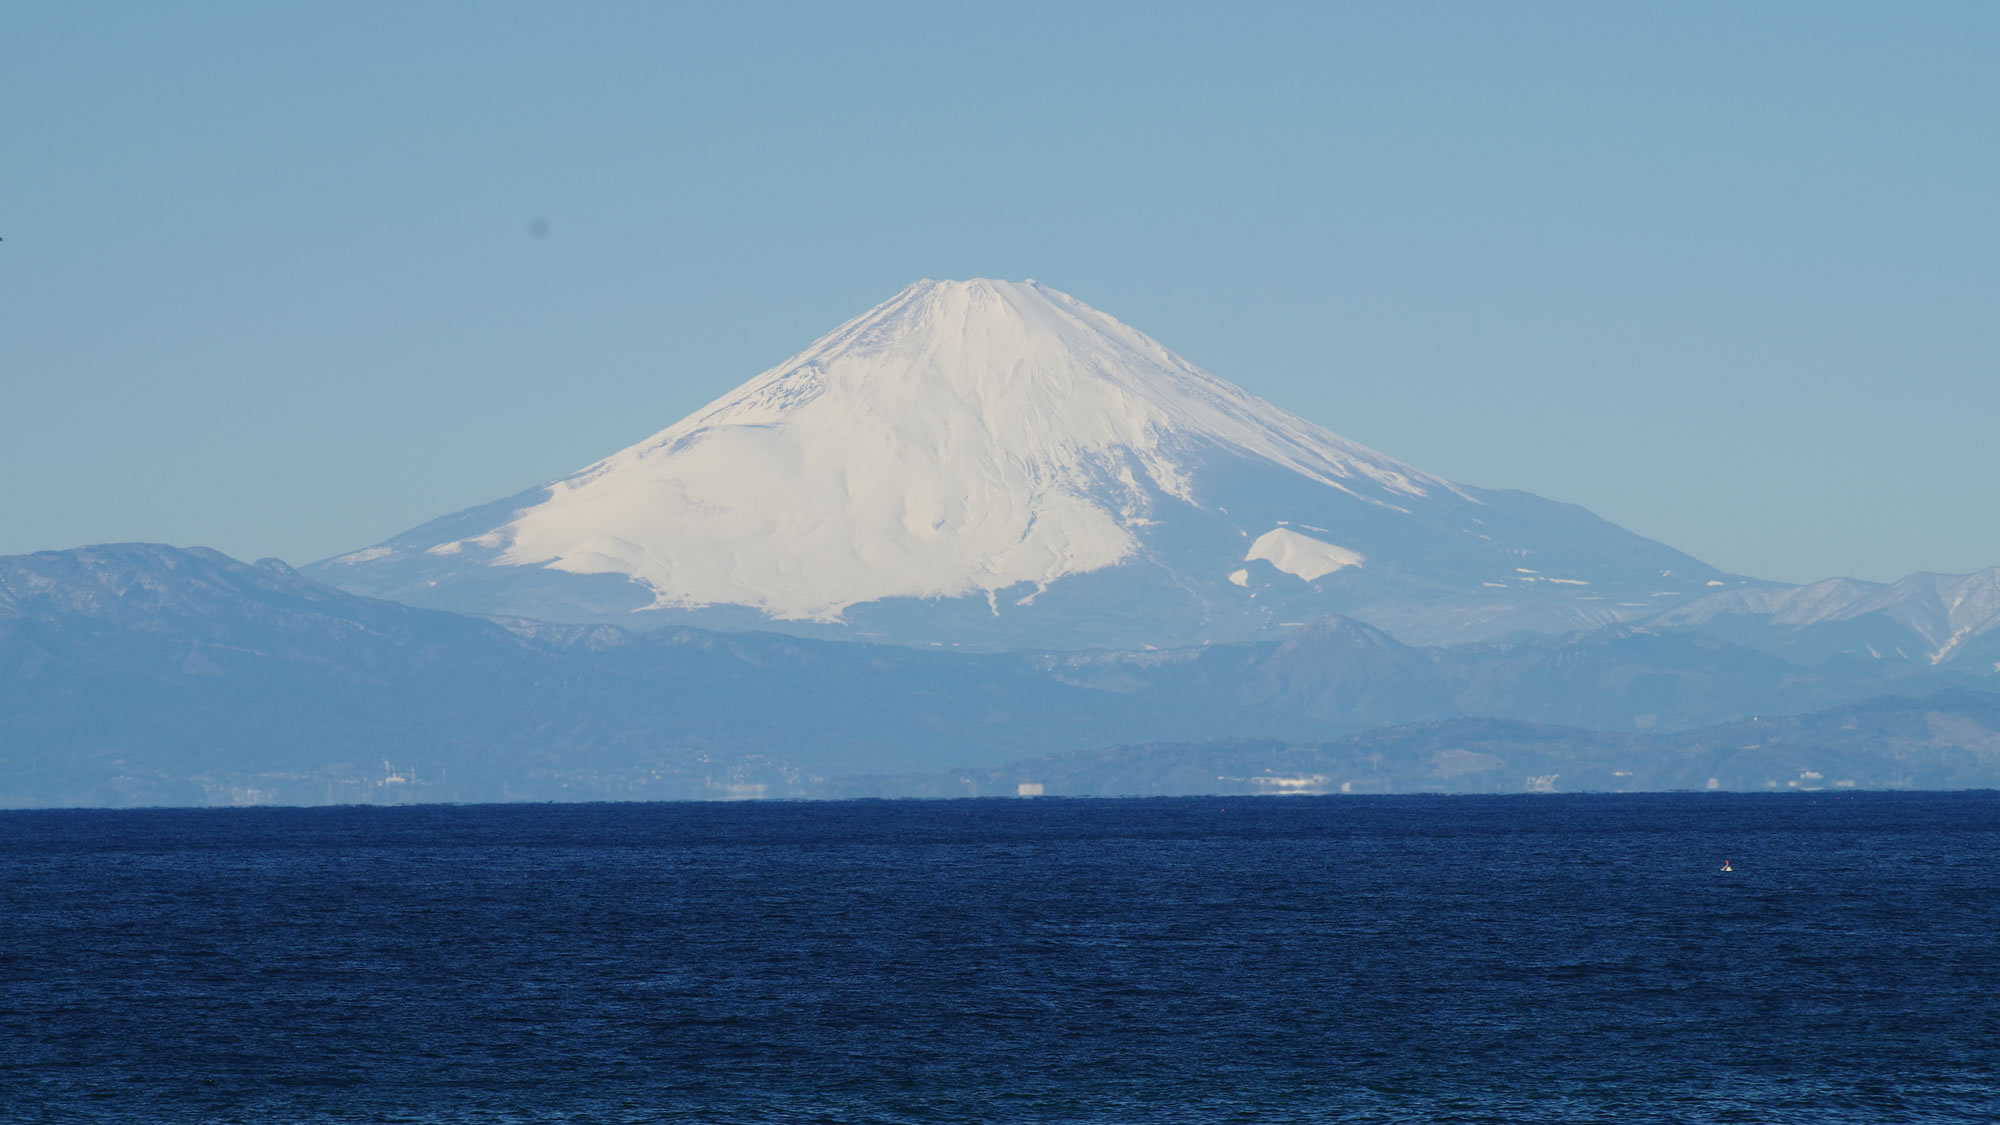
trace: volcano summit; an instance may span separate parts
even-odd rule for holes
[[[308,573],[352,591],[438,608],[562,621],[770,628],[977,647],[1146,647],[1270,637],[1327,612],[1359,617],[1414,643],[1563,630],[1642,617],[1740,580],[1576,508],[1519,492],[1475,489],[1432,476],[1290,414],[1183,360],[1154,340],[1069,296],[1034,282],[924,281],[917,283],[687,418],[556,483],[433,521],[380,544],[317,563]]]

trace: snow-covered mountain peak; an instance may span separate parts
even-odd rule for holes
[[[658,449],[678,449],[718,426],[763,426],[787,420],[895,425],[897,440],[913,438],[928,424],[952,422],[923,436],[943,442],[980,436],[1000,445],[1016,459],[1073,466],[1077,459],[1118,447],[1146,451],[1203,441],[1242,448],[1327,484],[1346,489],[1350,481],[1413,497],[1447,484],[1272,406],[1187,362],[1149,337],[1074,298],[1035,282],[926,280],[915,284],[683,421],[601,464]],[[1169,464],[1149,455],[1159,486],[1186,500],[1185,484]]]
[[[890,597],[947,597],[1054,579],[1118,564],[1138,550],[1133,533],[1162,497],[1199,505],[1193,478],[1202,458],[1220,450],[1261,459],[1385,508],[1452,486],[1278,409],[1181,359],[1156,341],[1075,299],[1035,282],[920,281],[686,419],[554,485],[548,498],[480,542],[504,548],[502,563],[629,576],[654,590],[657,606],[750,605],[779,618],[834,619],[850,604]]]
[[[553,484],[437,520],[388,541],[320,563],[313,572],[350,590],[477,612],[567,620],[698,620],[713,624],[816,623],[917,642],[1063,647],[1182,643],[1274,635],[1327,612],[1365,614],[1420,638],[1569,628],[1638,616],[1714,577],[1711,568],[1575,510],[1527,495],[1469,489],[1422,472],[1287,412],[1184,360],[1148,335],[1037,281],[918,281],[679,422]]]

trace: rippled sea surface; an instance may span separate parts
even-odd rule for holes
[[[2000,793],[1196,799],[606,805],[0,813],[0,1119],[55,1121],[1851,1122],[2000,1120]]]

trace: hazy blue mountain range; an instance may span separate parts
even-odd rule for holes
[[[356,596],[313,581],[273,559],[249,565],[203,549],[127,544],[0,558],[0,805],[814,796],[852,775],[917,776],[1136,743],[1253,738],[1308,744],[1396,724],[1479,716],[1625,732],[1682,730],[1746,717],[1818,710],[1888,693],[1916,695],[1995,682],[1957,666],[1844,658],[1809,667],[1698,635],[1621,626],[1530,644],[1413,648],[1362,622],[1330,617],[1296,629],[1284,640],[1145,652],[983,653],[671,628],[649,632],[472,617]]]
[[[1655,627],[1692,629],[1809,664],[1837,656],[1959,666],[1976,672],[2000,671],[2000,566],[1966,575],[1914,574],[1890,585],[1838,578],[1801,586],[1747,586],[1710,593],[1648,619]]]
[[[1952,691],[1919,698],[1883,697],[1803,716],[1763,717],[1670,734],[1634,735],[1509,720],[1467,719],[1407,724],[1309,745],[1270,740],[1158,743],[1045,756],[993,770],[965,769],[934,774],[831,779],[822,789],[826,796],[1006,796],[1029,791],[1050,797],[1220,794],[1633,792],[1655,790],[1803,791],[1906,788],[1939,789],[2000,788],[2000,693]]]

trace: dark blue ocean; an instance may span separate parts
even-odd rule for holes
[[[2000,1120],[2000,794],[1839,794],[973,801],[0,812],[0,1117],[8,1121],[283,1122],[1910,1122]]]

